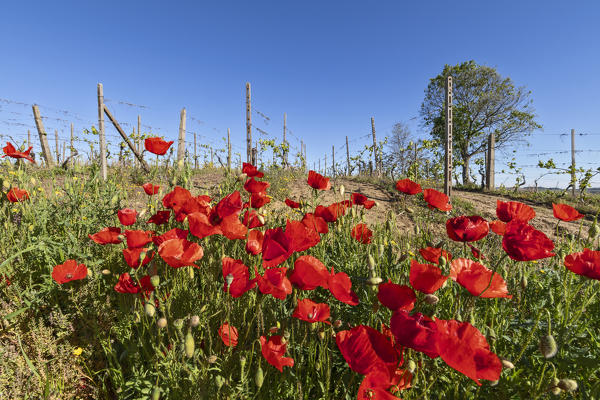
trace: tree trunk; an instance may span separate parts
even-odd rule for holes
[[[463,185],[466,185],[470,183],[469,168],[471,155],[467,156],[463,155],[463,164],[462,169],[463,167],[462,175],[463,181]]]

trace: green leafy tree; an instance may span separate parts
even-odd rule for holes
[[[535,121],[536,115],[530,98],[531,92],[522,87],[517,87],[510,78],[500,76],[495,68],[477,64],[472,60],[453,66],[445,65],[442,73],[431,79],[425,91],[425,96],[420,112],[423,126],[430,130],[431,136],[443,145],[445,141],[445,88],[446,80],[449,75],[453,77],[453,153],[462,163],[462,176],[463,184],[470,183],[469,166],[472,157],[485,151],[490,133],[495,133],[496,149],[500,149],[521,140],[533,131],[542,127]]]

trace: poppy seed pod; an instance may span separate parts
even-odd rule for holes
[[[424,300],[427,304],[434,305],[438,303],[439,302],[439,298],[436,296],[432,294],[427,294],[424,298]]]
[[[160,282],[160,279],[158,275],[153,275],[152,277],[151,275],[150,281],[152,285],[152,286],[156,287],[159,286]]]
[[[176,319],[173,324],[176,329],[181,330],[183,326],[183,320],[181,319]]]
[[[407,369],[412,375],[416,369],[417,365],[415,361],[411,359],[407,363]]]
[[[545,358],[548,359],[554,357],[557,353],[558,348],[555,340],[552,335],[546,335],[541,338],[540,343],[540,351]]]
[[[195,345],[194,341],[193,336],[189,330],[188,331],[186,335],[184,344],[185,354],[187,358],[191,358],[194,354],[195,349]]]
[[[321,331],[318,332],[318,336],[320,340],[324,340],[325,338],[325,332],[321,330]]]
[[[342,196],[343,197],[345,193],[345,188],[343,184],[341,186],[340,184],[339,190],[340,196]]]
[[[104,275],[107,276],[111,274],[111,271],[107,269],[104,269],[100,272]]]
[[[595,218],[593,222],[590,226],[588,230],[588,235],[590,239],[593,239],[597,237],[600,232],[600,229],[597,223],[597,218]]]
[[[528,280],[526,276],[523,276],[520,283],[523,290],[525,290],[528,285]]]
[[[501,362],[503,367],[507,369],[512,369],[514,368],[514,364],[510,361],[506,359],[502,358],[500,358]]]
[[[155,314],[156,309],[155,308],[154,304],[150,303],[151,302],[146,302],[145,307],[144,305],[145,312],[147,316],[152,318]]]
[[[577,390],[578,386],[577,382],[574,380],[565,378],[560,380],[557,386],[561,389],[569,392]]]
[[[161,317],[157,322],[157,327],[161,329],[166,327],[167,325],[167,319],[163,317]]]
[[[265,217],[262,215],[258,214],[257,217],[258,221],[263,225],[265,224]]]
[[[212,364],[216,363],[217,359],[217,356],[213,355],[212,355],[207,358],[207,362],[210,364]]]

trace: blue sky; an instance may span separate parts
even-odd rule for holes
[[[120,121],[134,124],[139,113],[144,125],[152,126],[156,133],[176,138],[180,108],[187,107],[189,130],[196,131],[205,143],[219,144],[229,126],[237,151],[244,151],[244,82],[251,82],[254,107],[271,118],[268,123],[254,113],[257,126],[280,139],[283,113],[287,112],[292,146],[297,146],[296,137],[306,141],[309,164],[330,151],[333,144],[340,151],[347,134],[352,141],[351,150],[357,150],[369,141],[359,138],[370,132],[370,117],[374,115],[379,137],[385,136],[396,121],[408,122],[415,133],[423,134],[416,118],[429,79],[440,73],[444,65],[470,60],[498,68],[499,73],[530,89],[538,117],[545,129],[530,138],[531,148],[519,148],[517,160],[521,165],[536,164],[539,157],[525,154],[569,149],[570,140],[557,135],[575,128],[578,133],[597,134],[576,137],[583,150],[600,150],[600,128],[595,117],[600,109],[600,2],[517,1],[404,2],[396,1],[324,1],[283,2],[277,1],[177,2],[64,2],[10,2],[0,5],[0,98],[15,102],[39,103],[47,116],[73,121],[79,129],[97,122],[96,84],[102,81],[109,106]],[[0,101],[0,133],[20,135],[26,127],[15,123],[33,124],[30,107]],[[58,129],[65,138],[67,122],[47,120],[48,130]],[[589,152],[577,154],[582,163],[593,163],[600,153]],[[569,155],[552,155],[557,162],[569,161]],[[541,172],[534,168],[526,171],[528,176],[537,177]],[[498,176],[497,183],[512,182],[510,177]],[[130,107],[119,102],[143,105],[148,108]]]

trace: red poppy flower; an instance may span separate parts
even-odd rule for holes
[[[361,224],[358,224],[353,228],[351,232],[351,236],[356,240],[364,244],[369,244],[372,242],[372,238],[373,232],[368,228],[366,224],[365,224],[359,223]]]
[[[428,317],[420,313],[416,313],[410,317],[407,311],[398,311],[393,313],[390,323],[390,328],[398,344],[404,346],[411,348],[424,354],[431,358],[435,358],[439,356],[436,341],[436,336],[437,328],[435,322]]]
[[[57,265],[53,268],[52,277],[58,284],[63,284],[75,280],[79,280],[84,279],[87,275],[87,267],[83,264],[77,264],[77,260],[70,259],[61,264]]]
[[[414,260],[411,260],[411,266],[409,276],[409,281],[413,288],[423,293],[430,294],[434,293],[436,291],[444,284],[448,277],[442,275],[441,269],[434,265],[426,264],[421,264]]]
[[[587,277],[591,279],[600,280],[600,251],[593,251],[585,248],[583,252],[570,254],[565,257],[564,264],[569,270],[579,275]]]
[[[158,236],[155,236],[151,239],[156,246],[160,246],[164,241],[172,239],[186,239],[188,235],[188,231],[178,228],[174,228]]]
[[[327,207],[320,205],[315,208],[314,215],[323,218],[327,222],[331,223],[337,221],[338,218],[345,215],[348,204],[345,202],[341,202],[337,203],[333,203]]]
[[[286,235],[281,227],[278,227],[274,229],[268,229],[265,233],[263,241],[262,256],[264,268],[269,268],[277,266],[289,258],[293,252],[292,243],[288,235]]]
[[[390,368],[394,370],[398,362],[397,353],[386,336],[371,327],[363,325],[359,325],[350,330],[340,331],[336,333],[336,342],[339,349],[350,368],[357,373],[365,375],[376,370],[387,372]]]
[[[222,274],[225,281],[223,289],[224,292],[228,292],[231,296],[235,298],[239,297],[256,286],[256,279],[250,280],[248,267],[240,260],[236,260],[229,257],[224,257],[222,260]],[[228,287],[228,279],[232,279],[230,284]]]
[[[226,322],[222,324],[218,331],[218,333],[221,338],[223,342],[226,346],[236,347],[238,343],[238,333],[237,329],[233,326]]]
[[[449,203],[449,199],[447,195],[434,189],[426,189],[422,191],[424,195],[424,199],[428,204],[428,208],[432,209],[436,208],[441,211],[448,211],[452,210],[452,206]]]
[[[390,279],[387,283],[379,284],[377,297],[381,304],[393,311],[401,310],[408,311],[413,310],[416,299],[416,296],[414,292],[409,286],[392,283]]]
[[[127,240],[127,248],[133,248],[142,247],[151,242],[152,240],[152,231],[136,230],[125,230],[124,234]]]
[[[347,274],[343,272],[335,273],[332,266],[331,273],[328,277],[328,287],[333,296],[338,300],[343,302],[349,305],[357,305],[359,302],[357,295],[351,290],[352,284],[350,279]]]
[[[574,208],[566,204],[556,204],[552,203],[554,217],[567,222],[574,221],[580,219],[584,217],[584,215],[580,213]]]
[[[267,269],[263,276],[259,275],[255,266],[255,274],[258,280],[258,287],[262,294],[270,294],[274,297],[284,301],[286,296],[292,292],[292,288],[291,283],[286,276],[287,268],[285,267]]]
[[[3,158],[7,156],[18,159],[22,158],[26,159],[35,164],[34,160],[29,154],[33,148],[33,146],[30,146],[27,150],[23,152],[17,151],[15,147],[9,142],[7,142],[7,146],[4,147],[3,150],[5,154]]]
[[[467,322],[461,322],[453,320],[446,321],[446,320],[437,319],[435,323],[437,327],[437,349],[441,358],[451,367],[472,379],[480,386],[479,378],[494,381],[499,379],[502,368],[502,364],[498,356],[491,351],[484,335],[476,328]]]
[[[396,369],[391,377],[389,371],[375,369],[364,377],[358,390],[357,400],[398,400],[397,396],[390,394],[401,390],[409,388],[412,379],[412,375],[408,370]]]
[[[352,193],[351,198],[352,203],[356,205],[360,205],[364,206],[365,209],[371,209],[374,205],[375,207],[375,201],[371,200],[368,199],[367,196],[363,195],[359,193]]]
[[[314,246],[320,242],[320,234],[314,230],[309,228],[300,221],[287,220],[285,234],[289,238],[291,245],[292,252],[299,252],[304,251]]]
[[[527,222],[534,218],[536,214],[534,210],[529,206],[520,202],[511,201],[507,202],[503,202],[497,199],[497,205],[496,214],[499,219],[504,222],[509,222],[515,220],[523,222]]]
[[[267,192],[257,192],[251,194],[249,204],[251,208],[259,209],[260,208],[267,204],[271,201],[271,198],[265,193]]]
[[[137,212],[135,209],[126,208],[118,211],[118,218],[121,224],[125,226],[129,226],[134,224],[136,222]]]
[[[181,209],[188,200],[192,198],[191,193],[186,189],[179,186],[176,186],[173,190],[165,195],[162,200],[162,205],[166,208],[172,209],[176,214],[180,213]],[[183,221],[183,218],[180,219]]]
[[[143,184],[142,186],[146,194],[150,196],[157,194],[160,188],[160,186],[158,185],[153,185],[153,184],[148,182],[148,183]]]
[[[247,163],[244,162],[243,165],[242,172],[246,174],[249,177],[255,177],[260,178],[264,177],[264,173],[259,171],[258,170],[254,165]]]
[[[485,260],[487,259],[478,248],[469,243],[466,245],[468,245],[474,258],[478,259]]]
[[[492,231],[497,234],[502,236],[505,232],[506,228],[506,223],[502,221],[499,220],[495,220],[488,223]]]
[[[258,230],[249,230],[248,236],[246,244],[245,249],[248,254],[256,255],[261,253],[262,251],[264,236],[262,232]]]
[[[114,288],[114,290],[120,293],[129,293],[134,294],[140,292],[140,288],[135,280],[127,273],[121,274],[117,283]]]
[[[116,244],[121,243],[121,239],[119,237],[121,233],[121,229],[117,227],[107,227],[94,234],[88,234],[89,238],[98,244],[104,245],[109,244]]]
[[[308,185],[315,189],[320,190],[330,190],[331,186],[329,179],[324,177],[320,174],[312,170],[309,170],[308,177],[307,181]]]
[[[489,234],[489,226],[486,220],[479,216],[475,215],[476,216],[461,216],[448,219],[446,223],[446,228],[449,238],[455,241],[464,242],[471,242],[480,240]]]
[[[330,324],[327,320],[330,316],[330,310],[329,306],[325,303],[316,303],[309,299],[303,299],[298,301],[297,305],[292,315],[294,317],[310,323],[320,322],[324,322]]]
[[[164,155],[172,144],[175,142],[173,141],[166,141],[159,137],[155,137],[151,138],[148,138],[144,140],[145,149],[150,152],[157,155]]]
[[[475,296],[479,296],[483,298],[513,298],[508,293],[507,285],[503,278],[498,274],[487,268],[483,265],[472,260],[460,258],[452,261],[449,277],[468,290],[471,295]]]
[[[239,215],[242,209],[241,195],[239,191],[234,191],[219,201],[215,207],[217,213],[220,218],[225,218],[231,215]]]
[[[427,261],[435,264],[439,264],[439,260],[442,255],[448,262],[452,259],[452,255],[447,251],[440,248],[427,247],[419,250],[422,257]]]
[[[403,179],[396,182],[396,189],[401,192],[408,195],[413,195],[421,192],[422,190],[421,185],[409,179]]]
[[[143,251],[145,255],[141,265],[147,265],[152,259],[154,255],[154,252],[149,252],[149,248],[135,248],[129,249],[127,248],[122,250],[123,252],[124,258],[127,264],[132,268],[137,269],[140,265],[140,257]]]
[[[263,356],[267,362],[276,368],[281,372],[283,372],[283,367],[286,366],[293,367],[294,363],[293,359],[289,357],[284,357],[288,343],[284,343],[281,336],[277,335],[273,335],[268,339],[264,336],[260,336],[261,350]]]
[[[160,210],[150,218],[147,222],[148,223],[153,223],[156,225],[162,225],[168,223],[169,219],[170,219],[171,211],[169,210]]]
[[[16,187],[10,189],[7,193],[7,199],[12,203],[20,202],[29,199],[29,195],[27,191],[23,189],[20,189]]]
[[[267,182],[262,181],[258,181],[253,178],[249,178],[244,184],[244,188],[247,192],[252,193],[266,192],[266,189],[271,185]]]
[[[555,255],[552,251],[554,248],[554,243],[543,233],[535,229],[526,223],[516,220],[507,224],[506,231],[502,243],[502,247],[511,259],[518,261],[529,261],[551,257]]]
[[[253,210],[247,210],[244,214],[243,218],[242,223],[250,229],[260,227],[264,225],[264,222],[261,222],[257,212]]]
[[[301,222],[306,226],[312,229],[321,234],[325,234],[328,233],[328,226],[327,221],[321,217],[316,216],[312,213],[308,213],[304,215],[304,216]]]
[[[313,290],[320,286],[328,290],[328,284],[329,272],[326,267],[321,261],[314,257],[309,255],[304,255],[297,258],[294,264],[294,269],[289,278],[292,284],[302,290]]]
[[[167,264],[175,268],[186,266],[199,267],[193,263],[203,257],[203,249],[199,244],[183,239],[171,239],[162,243],[158,248],[158,252],[161,257]]]
[[[231,214],[223,218],[219,217],[217,208],[213,208],[209,215],[199,212],[195,212],[188,215],[188,219],[190,231],[193,235],[201,239],[211,235],[220,234],[232,240],[237,239],[245,239],[247,232],[247,227],[243,225],[236,213]]]
[[[206,195],[201,195],[189,198],[183,205],[180,209],[176,216],[178,221],[183,221],[186,216],[194,212],[200,212],[208,215],[211,210],[211,198]]]
[[[285,199],[285,204],[291,208],[294,209],[296,209],[300,207],[300,203],[294,201],[288,198]]]

